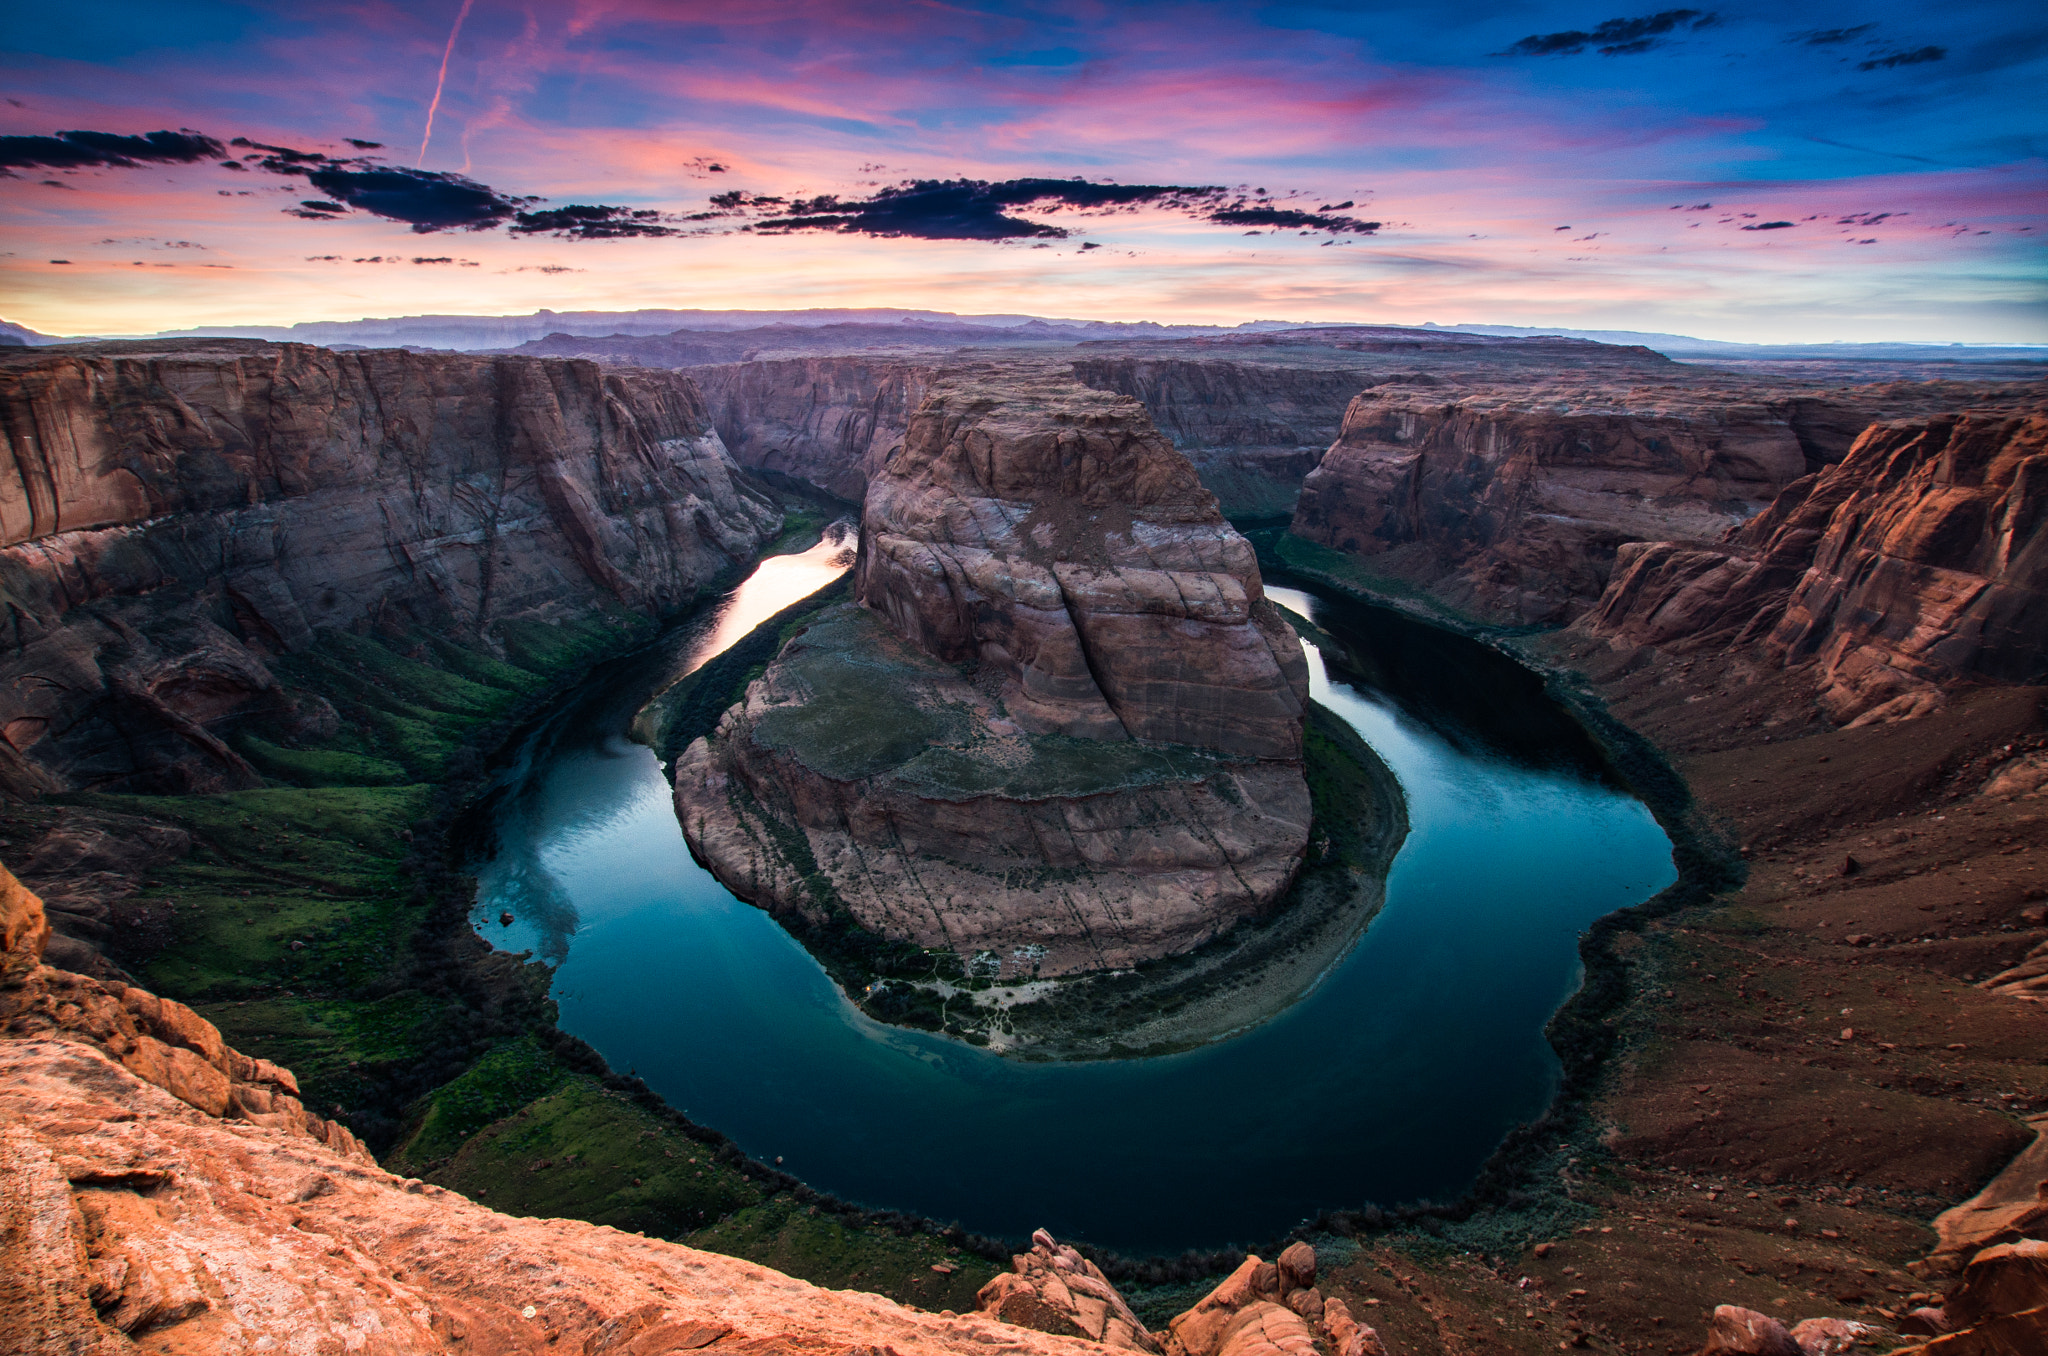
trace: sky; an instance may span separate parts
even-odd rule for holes
[[[513,314],[549,309],[896,307],[1222,325],[1259,320],[1519,324],[1665,331],[1747,341],[2048,342],[2048,14],[2036,0],[1799,4],[1462,3],[929,3],[432,0],[324,4],[77,0],[10,11],[0,63],[0,317],[49,334],[102,334],[428,313]]]

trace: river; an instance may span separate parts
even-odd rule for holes
[[[845,542],[831,540],[804,554],[767,559],[719,610],[677,629],[657,650],[599,672],[537,728],[505,774],[495,808],[496,853],[478,865],[477,928],[498,946],[551,960],[561,1024],[686,1113],[825,1192],[1014,1237],[1038,1228],[1131,1252],[1160,1253],[1272,1238],[1317,1209],[1457,1196],[1510,1127],[1539,1115],[1555,1091],[1559,1068],[1542,1028],[1578,983],[1577,936],[1596,917],[1646,899],[1675,878],[1669,842],[1643,804],[1605,780],[1577,728],[1485,647],[1346,600],[1269,586],[1275,602],[1323,624],[1369,662],[1344,683],[1310,650],[1314,697],[1349,721],[1393,769],[1408,795],[1411,830],[1391,869],[1385,905],[1360,940],[1305,999],[1249,1031],[1200,1049],[1167,1057],[1071,1064],[1030,1063],[865,1018],[775,921],[735,898],[689,857],[657,759],[623,733],[645,699],[846,567]]]

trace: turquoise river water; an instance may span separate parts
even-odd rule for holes
[[[645,698],[844,569],[847,553],[833,543],[764,562],[722,607],[652,652],[602,671],[540,724],[505,775],[494,811],[495,854],[478,865],[477,928],[497,945],[554,962],[561,1024],[691,1116],[822,1190],[869,1205],[910,1211],[1011,1237],[1038,1227],[1130,1252],[1153,1253],[1270,1239],[1319,1209],[1457,1196],[1510,1127],[1539,1115],[1555,1090],[1558,1067],[1542,1029],[1579,980],[1576,938],[1592,919],[1648,898],[1675,878],[1669,842],[1643,804],[1601,777],[1585,739],[1524,673],[1485,647],[1354,602],[1273,586],[1268,595],[1333,632],[1362,661],[1348,682],[1333,680],[1312,648],[1314,696],[1349,721],[1394,770],[1408,795],[1411,830],[1392,867],[1385,906],[1347,955],[1297,1004],[1234,1038],[1170,1057],[1069,1064],[1026,1062],[866,1019],[781,926],[728,892],[689,856],[656,757],[623,734]]]

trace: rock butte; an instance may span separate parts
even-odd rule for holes
[[[1263,594],[1253,550],[1219,515],[1214,498],[1133,400],[1055,381],[1004,381],[991,374],[939,386],[912,417],[903,445],[866,491],[854,604],[824,614],[792,641],[711,736],[692,745],[676,765],[677,807],[692,849],[742,898],[818,923],[838,906],[880,935],[953,951],[997,974],[1057,975],[1120,967],[1193,948],[1274,903],[1292,880],[1307,841],[1310,814],[1301,756],[1308,673],[1297,637]]]

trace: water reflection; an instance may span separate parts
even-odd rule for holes
[[[852,566],[857,539],[852,523],[842,520],[827,527],[818,543],[804,552],[768,557],[708,615],[670,635],[652,655],[636,656],[601,670],[536,733],[503,778],[492,808],[495,854],[478,865],[477,929],[502,949],[531,952],[550,965],[561,965],[583,917],[577,901],[593,889],[641,889],[683,867],[695,869],[682,842],[659,763],[652,751],[621,733],[647,694],[692,673],[784,608],[829,584]]]

